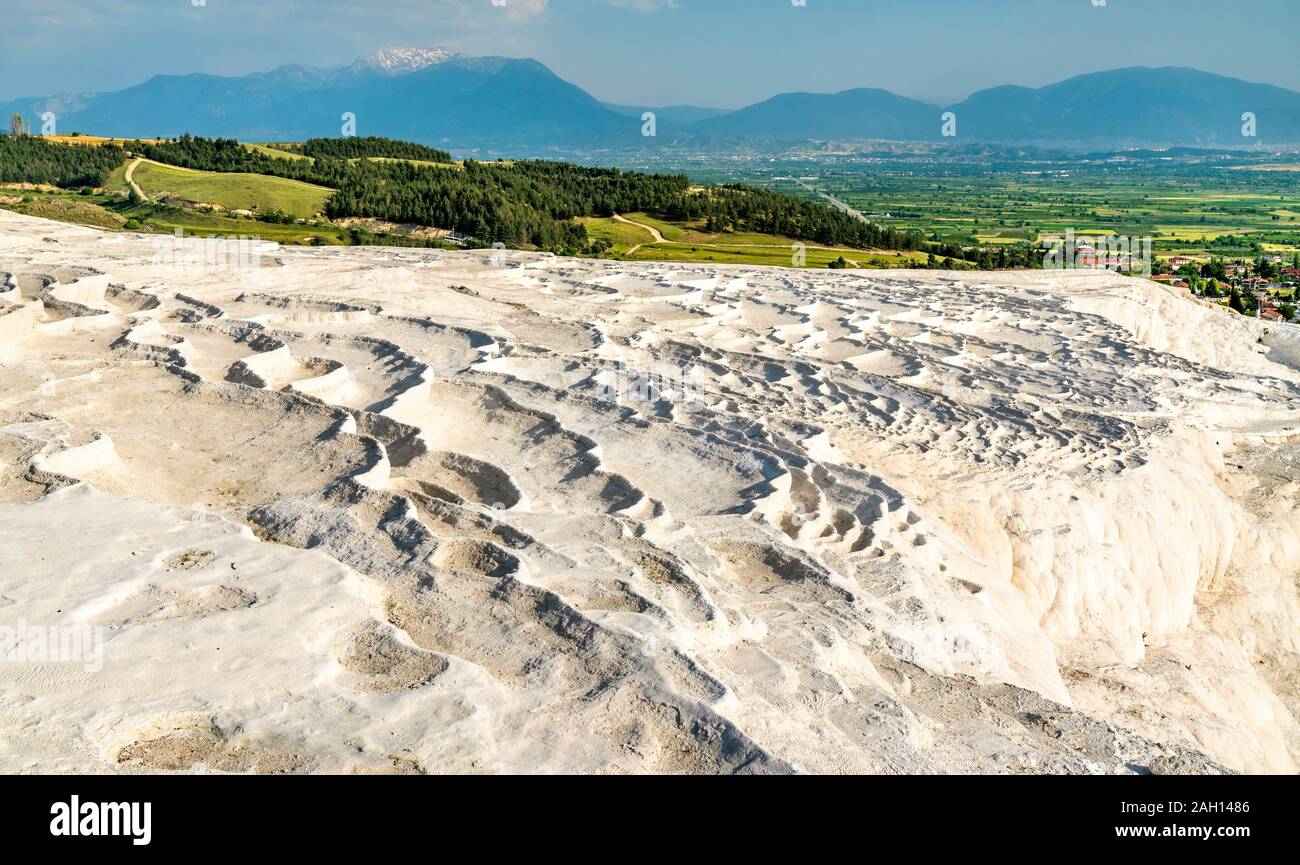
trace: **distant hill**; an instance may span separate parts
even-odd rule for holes
[[[959,136],[985,140],[1008,141],[1060,141],[1215,145],[1255,143],[1242,136],[1242,115],[1248,111],[1256,115],[1258,140],[1272,144],[1300,142],[1300,93],[1185,68],[1157,68],[1136,67],[1083,75],[1038,89],[1007,86],[980,91],[950,109],[957,114]]]
[[[257,129],[256,120],[288,99],[322,86],[325,82],[316,70],[299,67],[286,67],[267,74],[230,79],[204,75],[160,76],[135,87],[101,98],[84,111],[73,115],[60,125],[103,130],[103,134],[125,136],[141,130],[152,136],[169,136],[185,131],[232,132],[242,126],[251,131]],[[268,133],[276,130],[272,126],[262,128]]]
[[[413,73],[306,92],[273,107],[261,125],[279,124],[283,138],[339,134],[340,114],[348,110],[357,114],[359,134],[376,134],[444,146],[496,145],[501,144],[539,149],[551,146],[584,146],[625,138],[630,144],[640,135],[641,120],[614,113],[581,88],[564,81],[537,61],[490,57],[482,58],[455,58]]]
[[[692,129],[704,133],[745,136],[757,136],[785,140],[802,140],[812,138],[928,140],[939,136],[941,111],[936,106],[898,96],[885,90],[860,88],[833,94],[798,93],[782,94],[757,104],[722,116],[706,119],[695,124]]]
[[[730,114],[698,122],[691,128],[696,131],[792,140],[813,139],[882,139],[923,141],[941,138],[942,114],[951,110],[957,117],[957,139],[997,142],[1067,142],[1113,144],[1241,145],[1260,141],[1272,144],[1300,142],[1300,93],[1189,69],[1135,67],[1080,76],[1038,89],[1007,85],[980,91],[955,106],[941,107],[907,99],[882,90],[856,89],[834,94],[787,93]],[[1254,140],[1242,136],[1243,113],[1255,113],[1258,133]]]
[[[42,111],[56,112],[59,130],[123,137],[174,136],[184,132],[256,140],[289,140],[340,135],[343,112],[356,114],[358,134],[395,137],[443,147],[529,154],[555,150],[662,148],[740,152],[778,142],[876,140],[931,141],[940,139],[944,111],[956,113],[958,140],[1024,144],[1036,142],[1073,143],[1085,146],[1282,144],[1300,142],[1300,93],[1190,69],[1137,67],[1083,75],[1038,89],[1006,85],[980,91],[955,106],[940,107],[878,89],[860,88],[832,94],[785,93],[736,111],[690,106],[647,108],[602,103],[535,60],[461,56],[441,48],[380,50],[350,64],[324,69],[296,65],[244,76],[165,75],[117,92],[22,99],[0,106],[2,114],[23,113],[38,130]],[[641,115],[649,109],[657,114],[660,134],[651,142],[641,137]],[[1242,114],[1255,113],[1258,136],[1252,140],[1241,136]]]

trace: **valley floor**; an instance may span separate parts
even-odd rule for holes
[[[1171,288],[1099,272],[820,271],[415,249],[257,247],[238,270],[217,269],[145,235],[115,234],[0,211],[0,771],[467,772],[1294,773],[1300,760],[1300,361],[1298,329],[1225,314]]]

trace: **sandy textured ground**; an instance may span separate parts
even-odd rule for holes
[[[1091,273],[826,272],[598,262],[534,255],[364,249],[268,249],[256,270],[160,267],[153,242],[0,213],[0,629],[81,628],[103,636],[98,664],[0,659],[0,771],[805,772],[1295,772],[1300,758],[1297,575],[1300,571],[1300,341],[1149,282]]]

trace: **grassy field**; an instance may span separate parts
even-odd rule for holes
[[[379,157],[372,156],[368,157],[358,157],[349,159],[349,162],[355,163],[362,160],[373,162],[404,162],[412,165],[426,167],[432,167],[459,170],[463,166],[459,163],[455,163],[437,162],[425,160],[397,158],[398,157]]]
[[[590,238],[611,243],[610,254],[619,259],[645,261],[699,261],[793,267],[796,240],[786,237],[748,232],[711,233],[703,230],[702,223],[675,223],[647,213],[632,213],[625,216],[630,223],[610,218],[586,217],[576,220],[585,226]],[[925,261],[925,254],[862,250],[845,247],[822,248],[811,244],[804,244],[804,267],[825,268],[833,261],[843,257],[850,267],[871,268],[905,267],[908,262]],[[659,232],[666,242],[658,242],[653,233],[642,226],[651,226]]]
[[[153,203],[121,207],[112,211],[139,224],[138,230],[171,234],[179,227],[188,237],[227,237],[250,236],[286,244],[306,244],[319,237],[318,242],[330,245],[341,245],[346,243],[342,232],[328,223],[310,224],[280,224]]]
[[[578,217],[575,221],[586,227],[589,237],[605,241],[611,244],[611,253],[618,257],[623,257],[635,246],[653,241],[653,237],[645,230],[634,225],[618,222],[610,218],[590,217]]]
[[[5,209],[29,215],[106,229],[164,233],[171,234],[178,228],[191,237],[227,237],[252,236],[287,244],[321,243],[329,245],[345,245],[348,241],[346,231],[325,221],[283,224],[153,202],[131,204],[122,192],[109,191],[107,183],[104,190],[86,196],[74,191],[26,191],[4,190],[2,194],[20,198],[20,202],[0,205]]]
[[[126,169],[131,163],[130,159],[109,173],[102,186],[102,189],[108,192],[117,193],[123,195],[127,194],[128,186],[125,176]]]
[[[242,146],[251,151],[274,158],[314,161],[313,157],[282,148],[273,144],[263,144],[243,142]],[[347,161],[354,163],[364,159],[376,162],[408,162],[414,165],[445,168],[459,168],[461,163],[448,163],[414,159],[406,159],[391,157],[354,157]]]
[[[126,217],[75,196],[43,194],[34,196],[24,196],[23,202],[6,206],[6,208],[31,216],[113,230],[122,230],[127,222]]]
[[[265,145],[245,142],[242,146],[251,151],[274,158],[298,160],[314,161],[312,158],[301,154]]]
[[[149,197],[167,194],[198,203],[213,203],[230,210],[253,210],[265,213],[279,211],[298,218],[308,218],[320,212],[332,189],[287,179],[251,174],[204,172],[179,169],[141,161],[134,170],[133,179]]]

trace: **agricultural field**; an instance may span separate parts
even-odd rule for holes
[[[1215,249],[1231,253],[1236,244],[1215,243],[1221,238],[1253,239],[1277,249],[1300,248],[1300,183],[1260,183],[1258,191],[1245,192],[1207,178],[1185,184],[1151,177],[1141,182],[1122,182],[1070,174],[1051,177],[936,178],[900,177],[886,179],[834,176],[824,180],[827,191],[886,224],[918,230],[933,238],[982,245],[1038,241],[1073,230],[1076,235],[1151,237],[1157,253],[1193,255],[1208,254]]]
[[[41,136],[46,140],[56,143],[92,146],[107,143],[124,143],[129,139],[114,138],[76,133],[61,135]],[[159,143],[162,139],[143,139],[141,143]]]
[[[1154,250],[1160,255],[1248,257],[1263,252],[1288,253],[1300,250],[1300,163],[1235,164],[1247,158],[1181,153],[1169,156],[1129,157],[1120,154],[1032,159],[969,161],[953,158],[884,157],[728,160],[696,160],[684,165],[632,166],[657,170],[689,170],[694,180],[715,183],[751,183],[789,194],[812,197],[819,193],[833,196],[882,225],[919,232],[929,239],[971,246],[1036,243],[1072,229],[1076,235],[1152,237]]]

